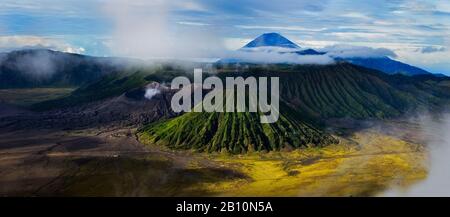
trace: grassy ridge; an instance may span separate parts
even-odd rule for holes
[[[178,70],[168,69],[130,69],[130,70],[118,73],[107,75],[98,81],[95,82],[77,89],[69,96],[39,103],[34,105],[33,108],[37,110],[44,110],[75,106],[80,104],[92,102],[120,95],[135,88],[141,87],[152,81],[163,82],[167,82],[177,76],[184,75],[184,73]]]
[[[256,66],[239,72],[222,70],[220,77],[252,76],[257,77],[280,77],[281,104],[279,120],[273,124],[259,124],[259,114],[253,113],[187,113],[174,119],[152,124],[141,130],[141,138],[145,141],[164,145],[176,149],[192,149],[200,151],[213,152],[227,151],[233,153],[239,153],[251,151],[268,151],[304,147],[309,145],[320,146],[339,142],[311,125],[317,126],[323,119],[339,117],[350,117],[358,119],[396,117],[421,107],[426,107],[439,104],[447,99],[443,94],[446,90],[440,89],[430,89],[423,81],[413,80],[401,82],[402,78],[391,76],[379,76],[380,73],[346,63],[341,64],[322,66],[272,66],[264,67]],[[405,84],[412,85],[407,91]]]
[[[241,112],[211,113],[203,112],[199,113],[191,112],[170,120],[151,124],[140,130],[141,138],[147,142],[155,143],[163,145],[176,149],[193,149],[198,151],[213,152],[219,152],[223,151],[231,153],[241,153],[255,151],[268,151],[297,148],[311,146],[322,146],[334,143],[338,143],[338,140],[318,130],[312,126],[298,119],[298,114],[286,105],[282,104],[280,111],[280,118],[276,123],[270,124],[260,124],[260,113]]]
[[[151,124],[141,130],[141,138],[146,141],[165,145],[177,149],[191,149],[208,152],[217,152],[224,151],[234,153],[240,153],[252,151],[268,151],[304,147],[309,145],[320,146],[337,142],[335,139],[317,129],[323,121],[332,118],[341,118],[348,117],[358,119],[397,117],[421,108],[440,108],[450,99],[450,92],[447,78],[441,78],[418,76],[387,75],[382,73],[346,63],[339,63],[331,65],[274,65],[264,66],[256,65],[240,68],[219,66],[217,76],[222,78],[227,77],[247,76],[261,77],[280,77],[281,104],[279,121],[273,124],[260,124],[259,113],[187,113],[173,119]],[[67,97],[39,104],[37,108],[50,108],[76,105],[119,95],[135,88],[140,87],[151,81],[170,82],[172,78],[181,75],[185,75],[182,69],[162,68],[155,71],[137,71],[110,75],[90,85],[77,89],[74,93]]]
[[[276,76],[280,77],[280,88],[281,98],[293,105],[300,112],[316,118],[345,117],[349,117],[362,119],[371,117],[382,118],[397,116],[414,106],[417,102],[412,95],[397,89],[381,78],[365,69],[348,64],[337,64],[335,65],[302,67],[300,66],[290,66],[274,68],[260,68],[258,67],[250,69],[246,76]]]
[[[217,76],[224,78],[228,76],[241,76],[245,77],[252,76],[280,77],[280,91],[282,99],[311,122],[329,118],[350,117],[359,119],[374,118],[384,118],[395,117],[418,108],[436,108],[447,102],[450,97],[450,89],[448,85],[444,85],[449,79],[430,76],[415,76],[389,75],[372,70],[346,63],[341,63],[332,65],[274,65],[264,66],[256,65],[237,70],[233,67],[219,67]],[[98,81],[79,88],[69,96],[63,98],[37,104],[35,108],[42,110],[47,109],[72,106],[116,96],[135,88],[140,87],[152,81],[169,82],[176,76],[192,76],[181,68],[164,67],[156,69],[136,69],[108,75]]]
[[[43,49],[30,49],[28,50],[19,50],[6,53],[0,53],[0,89],[13,88],[60,88],[75,87],[93,82],[113,72],[122,71],[125,67],[126,61],[113,58],[94,57],[67,53]]]

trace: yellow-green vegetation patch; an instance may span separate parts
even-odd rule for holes
[[[226,168],[232,168],[246,175],[248,179],[225,181],[217,183],[208,183],[202,186],[215,195],[226,196],[364,196],[375,195],[392,186],[406,187],[426,177],[427,172],[425,164],[426,152],[420,145],[411,144],[398,139],[370,132],[356,134],[353,138],[359,145],[353,145],[349,143],[319,148],[308,148],[287,152],[256,153],[245,155],[234,155],[219,154],[208,157],[212,160],[219,162]]]
[[[60,191],[62,195],[95,196],[370,196],[380,194],[390,187],[405,188],[425,178],[427,174],[427,151],[422,146],[370,131],[355,134],[348,139],[340,138],[341,143],[320,147],[307,147],[289,151],[253,152],[238,155],[227,152],[199,153],[192,151],[173,150],[163,146],[147,143],[148,153],[142,153],[142,157],[122,155],[118,157],[101,157],[88,160],[74,160],[79,165],[66,175],[65,187]],[[139,140],[149,142],[143,133]]]

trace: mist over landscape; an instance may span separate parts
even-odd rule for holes
[[[428,174],[426,179],[406,189],[393,189],[386,192],[385,196],[393,196],[422,197],[426,196],[439,197],[446,197],[450,196],[450,162],[448,159],[450,152],[450,138],[448,132],[450,125],[450,114],[447,112],[436,117],[428,114],[419,117],[415,119],[419,124],[420,128],[426,142],[425,146],[429,151],[429,157],[427,162],[428,168]]]
[[[22,1],[3,0],[0,4],[0,197],[72,197],[76,196],[135,197],[295,197],[450,196],[450,112],[450,63],[450,4],[443,1],[398,0],[366,1],[312,1],[294,0],[271,1],[139,0],[130,2],[125,0],[59,1],[54,0]],[[215,108],[223,108],[227,103],[220,102],[222,96],[230,106],[230,110],[193,110],[204,103],[214,104]],[[254,106],[252,99],[270,101],[276,107]],[[269,123],[262,118],[272,112],[277,114],[276,121]],[[188,105],[184,110],[174,109],[175,102]],[[174,79],[182,80],[183,85],[176,87]],[[202,78],[197,80],[194,75],[201,70]],[[253,97],[252,93],[262,93],[267,95]],[[206,80],[213,82],[203,86]]]
[[[178,58],[182,59],[195,58],[200,58],[217,57],[224,49],[223,41],[216,33],[213,29],[193,28],[172,28],[169,24],[172,18],[172,8],[178,4],[183,4],[182,2],[168,1],[150,1],[139,0],[132,3],[125,0],[113,0],[107,2],[102,9],[105,14],[113,23],[113,34],[110,43],[112,51],[115,55],[121,56],[134,57],[144,59],[171,59]]]

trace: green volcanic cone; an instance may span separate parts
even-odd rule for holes
[[[214,112],[210,113],[206,112],[190,112],[170,120],[151,124],[141,130],[141,138],[148,142],[164,145],[174,149],[191,149],[204,152],[219,152],[224,151],[232,153],[243,153],[251,151],[270,151],[311,146],[322,146],[334,143],[338,143],[338,140],[329,135],[302,121],[297,113],[281,102],[280,116],[277,122],[270,124],[264,124],[260,123],[260,113],[240,112],[226,112],[222,113]]]

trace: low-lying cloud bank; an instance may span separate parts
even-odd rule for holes
[[[303,64],[317,64],[321,65],[334,63],[336,58],[373,58],[392,57],[396,57],[396,54],[391,50],[383,48],[373,48],[360,46],[342,45],[335,45],[317,49],[317,51],[325,54],[311,55],[300,55],[294,52],[299,52],[305,49],[295,49],[287,48],[269,47],[243,48],[234,52],[228,52],[224,59],[233,60],[238,60],[242,62],[261,63],[280,63]]]
[[[286,63],[293,64],[317,64],[321,65],[330,64],[334,63],[334,59],[327,55],[299,55],[296,53],[290,53],[268,52],[252,52],[239,50],[234,52],[230,52],[226,54],[224,59],[232,60],[239,60],[239,62],[259,63],[264,64]]]
[[[449,132],[450,126],[450,112],[438,118],[433,118],[427,115],[423,116],[419,118],[421,129],[426,137],[427,143],[426,145],[430,152],[429,173],[426,179],[422,182],[417,184],[406,190],[393,189],[385,193],[384,196],[429,196],[434,197],[443,196],[447,197],[450,196],[450,136]]]
[[[186,20],[178,20],[181,18],[174,16],[173,7],[181,8],[188,7],[180,1],[152,1],[138,0],[131,2],[124,0],[111,0],[104,4],[103,10],[105,17],[109,19],[113,25],[113,29],[109,46],[113,54],[119,56],[133,57],[143,59],[169,59],[206,58],[225,58],[229,59],[233,58],[256,63],[284,63],[307,64],[329,64],[334,62],[333,58],[340,57],[344,58],[351,57],[378,57],[385,56],[396,57],[395,53],[387,49],[382,48],[376,49],[371,48],[339,45],[323,48],[329,55],[299,55],[281,50],[275,52],[273,46],[271,52],[249,52],[244,52],[241,50],[232,52],[227,50],[225,44],[225,40],[218,31],[217,26]],[[255,48],[259,50],[264,48]],[[177,20],[174,25],[174,20]]]
[[[392,57],[394,58],[398,56],[392,50],[384,48],[374,48],[361,46],[343,45],[335,45],[331,46],[328,46],[318,50],[325,52],[329,55],[329,56],[337,58],[353,58],[357,57],[364,58],[369,58],[388,57]]]

